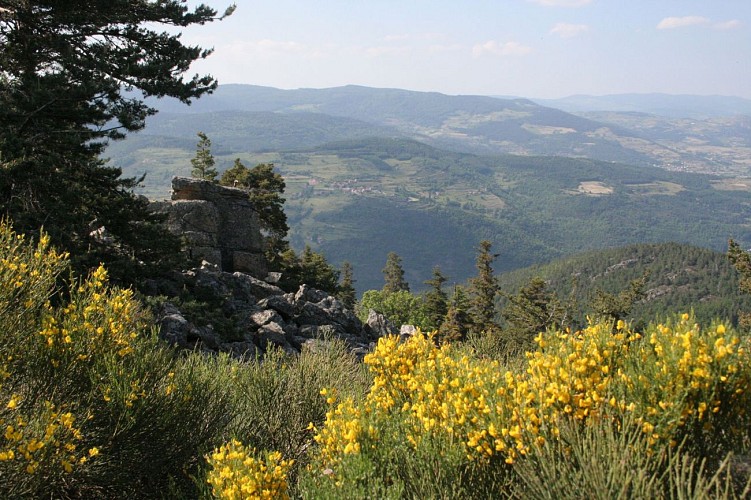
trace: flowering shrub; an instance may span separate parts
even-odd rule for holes
[[[402,441],[409,445],[405,453],[418,453],[424,442],[442,441],[446,447],[461,448],[465,460],[461,467],[497,468],[521,460],[533,449],[559,437],[562,418],[588,426],[607,421],[618,427],[633,421],[651,446],[660,443],[675,446],[682,442],[697,455],[716,458],[730,451],[730,444],[748,430],[751,371],[748,343],[721,323],[702,330],[686,313],[676,320],[649,327],[643,335],[631,331],[620,321],[614,330],[608,322],[595,323],[580,332],[550,332],[537,337],[538,350],[527,354],[527,365],[515,372],[505,370],[497,363],[468,356],[449,344],[437,347],[429,336],[417,335],[401,344],[396,337],[383,338],[365,360],[373,376],[373,384],[364,401],[340,400],[329,390],[325,390],[330,406],[324,426],[316,431],[320,463],[340,485],[346,480],[346,462],[350,456],[371,454],[384,442]]]
[[[233,440],[214,450],[207,458],[208,463],[211,468],[208,474],[207,481],[211,486],[214,497],[228,500],[243,499],[289,499],[286,476],[294,462],[290,460],[283,460],[280,452],[266,452],[260,459],[255,456],[255,450],[246,448],[238,440]]]
[[[0,497],[106,497],[114,494],[153,497],[175,482],[170,476],[181,475],[181,484],[191,484],[187,475],[197,470],[201,456],[216,443],[215,438],[233,416],[226,413],[227,394],[220,389],[210,366],[190,356],[178,358],[151,334],[147,315],[130,291],[109,286],[105,269],[100,266],[86,279],[62,279],[69,269],[68,257],[50,248],[48,238],[43,234],[35,246],[13,232],[8,224],[0,224],[0,406]]]

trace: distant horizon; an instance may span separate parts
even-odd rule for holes
[[[604,97],[627,96],[631,95],[646,96],[701,97],[734,98],[751,102],[751,97],[744,97],[739,95],[721,94],[702,94],[680,93],[658,92],[622,92],[616,93],[594,94],[578,93],[565,95],[557,97],[546,97],[523,95],[501,94],[488,94],[454,93],[443,92],[439,90],[420,90],[400,87],[378,86],[356,84],[352,83],[322,87],[305,86],[299,87],[282,87],[270,85],[265,85],[243,82],[223,82],[219,81],[219,87],[232,85],[262,87],[280,90],[290,91],[299,90],[321,90],[334,89],[348,87],[358,87],[385,90],[403,90],[412,92],[431,93],[436,93],[451,96],[471,96],[514,99],[545,100],[561,100],[574,97]]]
[[[463,2],[436,0],[357,2],[346,0],[303,2],[297,0],[241,0],[233,14],[222,21],[183,29],[183,42],[215,50],[209,58],[192,65],[190,73],[211,74],[224,84],[252,84],[283,89],[333,88],[351,84],[377,88],[394,88],[451,95],[532,96],[537,99],[559,99],[575,95],[664,94],[751,98],[751,2],[745,0],[710,1],[706,0],[635,0],[624,3],[601,0],[467,0]],[[187,0],[190,7],[206,2],[221,13],[231,0]]]

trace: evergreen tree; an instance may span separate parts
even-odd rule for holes
[[[283,177],[275,171],[272,163],[259,164],[250,170],[247,177],[247,185],[250,199],[259,215],[261,226],[265,233],[266,257],[272,266],[279,266],[280,256],[289,246],[286,239],[289,229],[284,208],[285,198],[282,196],[286,187]]]
[[[647,271],[642,277],[631,281],[627,289],[620,291],[618,294],[610,293],[598,288],[590,302],[590,306],[597,317],[612,320],[614,330],[618,321],[626,318],[630,313],[635,303],[644,297],[644,290],[649,274]]]
[[[329,264],[323,254],[313,251],[309,245],[306,245],[300,259],[301,275],[300,282],[307,284],[311,287],[331,293],[335,293],[338,289],[339,271]]]
[[[219,182],[220,185],[231,187],[246,188],[250,187],[249,183],[250,171],[242,162],[239,158],[236,158],[232,167],[224,171],[221,176]]]
[[[349,309],[354,309],[356,302],[356,292],[354,286],[355,281],[353,277],[353,268],[351,263],[347,261],[342,263],[341,272],[341,279],[336,296]]]
[[[295,290],[302,284],[333,294],[338,291],[339,271],[329,264],[323,255],[312,250],[310,246],[306,245],[303,251],[299,256],[290,248],[281,254],[280,261],[283,265],[283,278],[280,284],[283,288],[291,291]]]
[[[195,157],[190,160],[193,167],[191,175],[196,178],[215,182],[218,173],[215,167],[215,159],[211,152],[211,141],[204,132],[198,132],[199,142],[198,140]]]
[[[121,178],[121,170],[98,159],[108,140],[123,138],[126,132],[143,128],[146,117],[156,112],[145,104],[141,96],[173,96],[186,103],[214,89],[217,83],[211,76],[196,76],[186,81],[182,76],[194,61],[207,57],[212,51],[182,44],[180,36],[158,28],[163,25],[183,27],[215,21],[217,12],[202,4],[191,11],[183,1],[112,0],[108,2],[69,0],[65,2],[3,1],[0,16],[0,214],[12,218],[17,231],[34,234],[43,226],[57,247],[71,252],[83,268],[103,262],[110,267],[113,279],[131,279],[130,273],[150,274],[154,266],[168,261],[178,243],[159,227],[160,219],[149,212],[147,202],[132,193],[139,180]]]
[[[533,347],[533,340],[536,335],[549,329],[561,326],[565,318],[565,310],[554,293],[549,291],[544,280],[536,276],[526,285],[522,287],[516,295],[504,294],[508,302],[506,304],[501,313],[506,323],[503,334],[510,351],[516,351],[525,350]]]
[[[731,263],[733,264],[740,276],[739,288],[742,292],[751,293],[751,254],[743,250],[738,243],[731,239],[729,242],[728,257]],[[739,326],[745,329],[751,329],[751,312],[747,311],[739,311]]]
[[[386,264],[382,271],[384,275],[385,284],[382,290],[387,293],[391,293],[399,291],[410,291],[408,283],[404,280],[404,271],[401,264],[401,258],[396,252],[390,252],[387,256]]]
[[[446,315],[439,329],[439,337],[441,341],[453,342],[458,341],[465,340],[470,327],[469,308],[469,300],[463,288],[457,285],[454,290],[448,306]]]
[[[471,322],[470,331],[474,333],[489,332],[498,332],[498,326],[496,322],[495,299],[500,290],[492,265],[498,255],[491,253],[491,242],[487,240],[482,240],[479,246],[476,261],[477,276],[471,279],[469,285],[470,307],[469,311]]]
[[[447,299],[448,300],[447,294],[443,291],[442,286],[447,279],[441,272],[440,268],[437,266],[433,268],[432,279],[425,281],[425,284],[431,287],[429,291],[425,294],[425,308],[429,323],[428,328],[432,330],[438,330],[443,322],[448,311]]]
[[[274,171],[273,163],[265,164],[259,164],[250,170],[237,158],[232,167],[224,172],[219,181],[221,185],[247,189],[249,198],[258,213],[261,226],[265,233],[265,251],[266,257],[272,267],[284,270],[285,260],[281,255],[290,248],[286,239],[289,228],[284,210],[284,204],[285,200],[282,196],[286,187],[286,183],[281,175]]]

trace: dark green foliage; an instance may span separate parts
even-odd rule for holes
[[[300,262],[301,273],[299,282],[307,284],[312,287],[332,293],[337,291],[340,272],[330,265],[322,254],[315,252],[307,245],[301,255]]]
[[[137,278],[131,274],[145,275],[153,272],[149,265],[158,264],[177,247],[158,227],[159,219],[147,213],[146,202],[135,197],[131,191],[138,181],[120,177],[121,171],[98,160],[108,139],[122,138],[126,132],[143,129],[145,118],[156,111],[140,99],[136,89],[146,96],[173,96],[185,103],[214,89],[217,83],[209,76],[196,76],[186,81],[181,77],[193,61],[207,57],[211,51],[183,45],[178,36],[156,28],[160,25],[190,26],[215,20],[216,12],[203,4],[192,11],[182,2],[175,0],[156,2],[116,0],[103,3],[74,0],[63,5],[58,2],[5,2],[0,24],[0,213],[13,219],[17,230],[32,234],[44,225],[55,243],[78,257],[80,267],[106,262],[114,279],[131,282]],[[110,241],[105,243],[90,233],[105,227]]]
[[[287,290],[294,291],[302,284],[333,294],[339,290],[339,271],[329,264],[323,254],[315,252],[307,244],[304,250],[299,256],[291,249],[286,250],[281,256],[283,278],[280,285]]]
[[[467,296],[463,288],[455,285],[453,293],[447,308],[447,312],[439,331],[439,337],[441,341],[452,342],[465,339],[471,324],[469,313],[470,304]]]
[[[498,330],[496,319],[495,300],[500,290],[492,265],[498,255],[491,252],[491,242],[487,240],[482,240],[479,245],[476,260],[477,275],[469,280],[469,300],[470,332],[477,334],[484,332],[494,332]]]
[[[447,279],[441,272],[440,267],[437,266],[433,268],[433,275],[432,279],[424,282],[431,287],[425,294],[424,298],[426,314],[429,322],[427,326],[429,330],[439,330],[446,317],[448,310],[448,296],[442,288]]]
[[[336,295],[338,299],[342,301],[346,308],[353,310],[355,308],[356,300],[356,292],[354,286],[355,280],[353,276],[353,266],[347,261],[342,263],[340,274],[341,278]]]
[[[558,328],[566,322],[567,312],[555,294],[549,290],[545,281],[536,276],[516,294],[503,294],[506,299],[501,314],[505,321],[503,336],[508,346],[509,351],[521,352],[527,350],[533,350],[533,340],[536,335],[551,328]]]
[[[218,173],[215,167],[215,159],[211,152],[211,141],[204,132],[198,132],[199,141],[196,146],[196,152],[194,158],[190,159],[193,167],[191,174],[193,177],[204,180],[215,181]]]
[[[645,275],[630,282],[627,288],[618,292],[617,294],[606,292],[600,289],[596,289],[594,296],[591,300],[589,307],[597,317],[610,319],[614,323],[625,318],[630,314],[635,302],[644,297],[644,290],[648,277],[648,272]]]
[[[751,293],[751,255],[748,251],[744,251],[736,241],[729,239],[728,257],[740,276],[739,281],[739,290],[747,294]],[[751,328],[751,313],[747,310],[739,312],[739,325],[746,329]]]
[[[247,188],[250,186],[249,176],[250,178],[250,170],[242,162],[240,158],[236,158],[232,167],[224,171],[220,177],[219,184],[223,186]]]
[[[262,228],[265,232],[266,256],[272,266],[279,261],[279,254],[285,250],[288,246],[286,239],[289,228],[284,208],[285,200],[282,196],[286,187],[284,179],[279,173],[274,171],[274,164],[259,164],[249,171],[247,178],[249,197],[259,215]]]
[[[405,290],[401,290],[394,292],[387,292],[383,290],[368,290],[363,295],[356,308],[356,313],[362,321],[366,321],[371,309],[380,314],[384,315],[392,324],[398,328],[402,325],[412,325],[427,330],[428,319],[425,309],[423,297],[411,293]]]
[[[382,290],[387,293],[391,293],[399,291],[405,291],[409,292],[409,286],[404,277],[404,270],[401,263],[402,261],[400,256],[395,252],[389,252],[385,266],[382,271],[385,283]]]
[[[629,288],[631,282],[649,274],[644,290],[646,296],[634,303],[630,314],[623,319],[647,324],[668,310],[687,312],[693,310],[701,324],[706,324],[716,318],[725,318],[737,325],[739,311],[751,309],[751,296],[738,291],[739,277],[725,254],[688,245],[673,243],[637,245],[585,253],[546,264],[499,275],[502,289],[509,294],[515,293],[536,276],[545,280],[549,290],[558,297],[569,312],[572,329],[586,325],[586,316],[594,313],[589,305],[597,288],[615,296]],[[502,295],[499,301],[499,310],[504,310],[507,299]]]

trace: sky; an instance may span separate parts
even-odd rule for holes
[[[221,84],[241,83],[289,89],[338,87],[349,84],[459,94],[558,98],[578,94],[659,93],[738,96],[751,99],[751,0],[272,0],[235,0],[238,9],[225,20],[184,30],[183,42],[215,49],[209,59],[195,63],[190,71],[213,74]],[[232,1],[202,0],[221,13]]]

